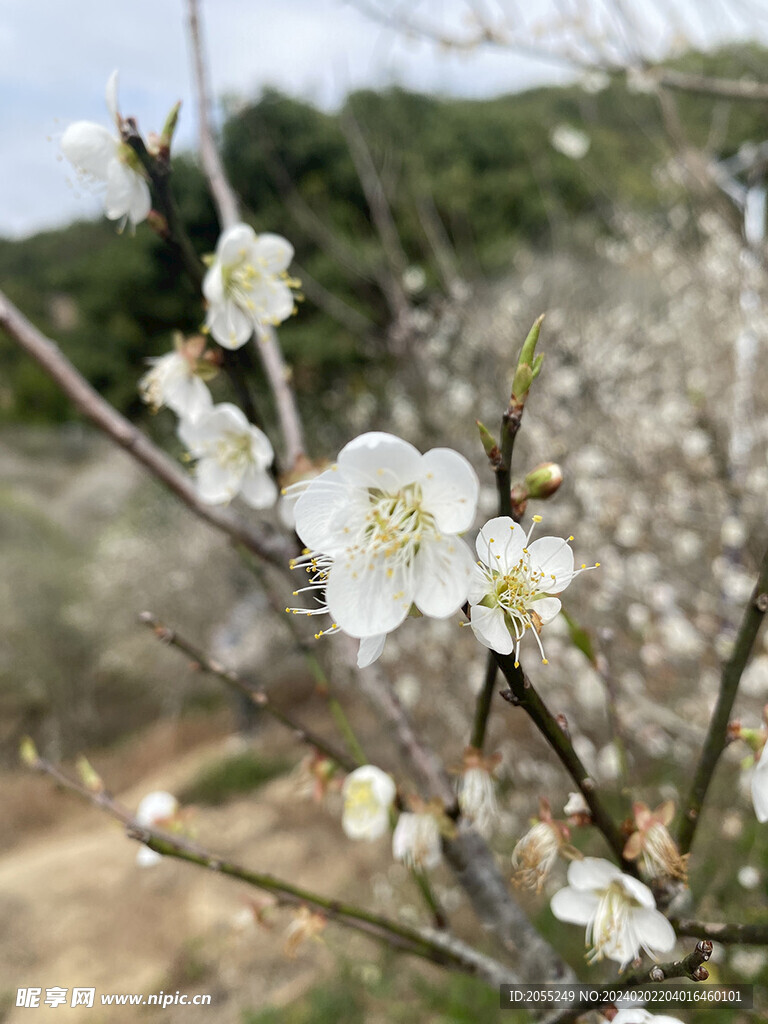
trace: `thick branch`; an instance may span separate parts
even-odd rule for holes
[[[514,656],[495,653],[496,660],[509,685],[509,689],[501,694],[510,703],[523,709],[554,752],[582,793],[589,807],[595,825],[603,835],[616,858],[625,872],[637,876],[638,872],[636,864],[624,858],[623,853],[625,841],[598,794],[595,781],[591,778],[575,751],[567,732],[549,710],[521,668],[515,665]]]
[[[125,450],[171,491],[199,517],[257,556],[285,571],[295,551],[293,542],[283,535],[260,530],[243,521],[227,508],[207,505],[201,502],[190,480],[169,457],[99,395],[64,356],[54,342],[46,337],[0,292],[0,327],[32,357],[84,415],[117,444]]]
[[[768,548],[764,555],[756,584],[742,618],[731,656],[723,668],[718,699],[714,710],[686,804],[687,809],[680,826],[678,844],[681,854],[687,853],[691,848],[705,798],[719,759],[727,743],[728,724],[742,674],[748,661],[768,606]]]

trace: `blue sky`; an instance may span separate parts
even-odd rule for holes
[[[178,99],[185,101],[178,142],[189,147],[194,146],[194,113],[182,0],[3,0],[0,10],[0,236],[18,236],[99,212],[99,201],[78,185],[59,153],[58,139],[69,122],[83,119],[107,123],[103,88],[112,69],[120,68],[120,106],[123,113],[136,115],[143,130],[159,129],[170,106]],[[345,0],[203,0],[203,13],[214,93],[251,97],[268,83],[331,108],[353,87],[397,83],[427,91],[478,97],[514,91],[537,83],[564,81],[568,74],[555,66],[488,49],[469,55],[447,55],[430,44],[413,42],[371,21]],[[677,0],[678,15],[696,11],[685,27],[690,40],[699,45],[743,34],[768,36],[760,17],[764,0],[753,0],[755,10],[748,19],[733,19],[726,0]],[[675,0],[634,0],[629,4],[656,43],[663,40],[669,27],[658,16]],[[415,7],[437,20],[453,21],[466,6],[458,0],[413,0],[403,8]],[[525,11],[545,18],[552,0],[527,0]],[[507,0],[488,0],[487,8],[503,6]]]

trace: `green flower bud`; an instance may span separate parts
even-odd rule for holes
[[[537,465],[525,478],[525,486],[529,499],[546,499],[555,493],[561,485],[563,478],[562,471],[559,465],[549,462]]]

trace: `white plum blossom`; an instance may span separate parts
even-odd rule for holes
[[[138,825],[152,828],[156,827],[163,828],[172,823],[179,809],[178,801],[173,795],[166,791],[153,791],[142,798],[138,806],[135,819]],[[152,866],[160,862],[163,858],[160,854],[143,845],[138,851],[136,861],[139,866],[146,867]]]
[[[392,849],[394,858],[412,868],[426,870],[436,867],[441,862],[441,836],[439,823],[434,814],[425,811],[416,813],[410,812],[401,813],[393,834]]]
[[[544,652],[539,636],[542,627],[554,619],[560,610],[561,603],[557,597],[586,566],[574,571],[573,554],[569,546],[570,538],[543,537],[531,542],[532,532],[542,517],[533,516],[533,524],[527,533],[508,516],[493,518],[483,526],[476,540],[476,549],[480,562],[475,566],[469,593],[471,609],[471,626],[478,640],[485,646],[502,654],[514,653],[517,661],[521,641],[527,631],[531,630],[538,643],[545,664]]]
[[[365,840],[372,841],[381,837],[389,828],[389,815],[396,793],[395,783],[389,775],[374,765],[363,765],[349,774],[345,780],[342,789],[343,802],[342,827],[346,835],[353,840]]]
[[[114,71],[108,81],[106,91],[106,104],[118,134],[113,134],[104,126],[86,121],[78,121],[68,126],[61,140],[62,153],[85,178],[104,186],[104,209],[108,219],[122,221],[121,228],[129,220],[133,226],[147,218],[151,208],[150,190],[135,152],[120,137],[121,120],[117,106],[117,88],[118,72]]]
[[[155,411],[164,406],[168,407],[181,419],[195,419],[212,407],[213,403],[209,389],[196,371],[196,360],[187,355],[183,350],[178,348],[163,356],[150,359],[151,369],[139,380],[139,392],[142,399]]]
[[[519,841],[514,848],[512,856],[513,881],[516,886],[540,893],[556,862],[564,842],[562,831],[553,820],[537,820]]]
[[[287,240],[275,234],[265,233],[258,236],[248,224],[238,223],[227,229],[219,238],[216,251],[203,282],[203,294],[208,303],[206,326],[217,342],[227,349],[236,349],[245,344],[253,333],[266,325],[277,325],[290,316],[295,307],[291,285],[295,283],[285,274],[295,251]]]
[[[250,507],[261,509],[271,507],[277,501],[277,486],[267,470],[275,457],[270,441],[260,429],[249,423],[243,412],[232,403],[222,403],[211,407],[193,420],[181,420],[177,434],[197,461],[195,472],[198,495],[206,504],[222,504],[231,501],[238,493]]]
[[[768,820],[768,743],[766,743],[752,773],[751,780],[751,792],[755,813],[759,822],[764,823]]]
[[[622,873],[617,866],[604,859],[588,857],[570,863],[567,877],[569,885],[555,894],[551,902],[552,913],[558,920],[587,926],[586,943],[589,948],[588,960],[593,963],[606,957],[619,963],[621,969],[638,957],[643,949],[655,960],[657,952],[667,952],[673,948],[676,936],[668,920],[657,910],[653,894],[649,888],[633,877]]]
[[[368,642],[361,646],[360,659],[368,663],[381,653],[386,635],[401,625],[414,604],[425,616],[441,619],[454,615],[466,602],[473,565],[470,549],[457,535],[472,526],[480,487],[475,472],[464,457],[449,449],[432,449],[423,455],[409,443],[387,433],[372,432],[361,435],[343,448],[335,465],[306,484],[295,506],[296,531],[308,549],[305,556],[293,563],[310,574],[310,584],[302,589],[318,591],[318,605],[311,609],[290,609],[307,614],[330,614],[334,623],[326,633],[340,629],[351,636]]]

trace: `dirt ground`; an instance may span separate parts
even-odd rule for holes
[[[255,923],[251,907],[260,894],[230,880],[180,862],[168,860],[151,869],[136,866],[136,845],[122,835],[120,826],[56,790],[48,780],[18,771],[7,774],[0,789],[0,817],[10,824],[14,843],[0,855],[0,913],[6,926],[0,934],[0,987],[6,1024],[42,1019],[95,1022],[127,1021],[140,1012],[142,1020],[216,1020],[218,1024],[242,1021],[242,1010],[284,1005],[335,968],[341,941],[350,950],[347,933],[305,943],[293,960],[283,950],[291,911],[269,911],[269,928]],[[338,814],[298,795],[296,775],[291,773],[221,807],[196,808],[191,823],[198,842],[244,863],[329,894],[366,897],[367,879],[389,866],[387,844],[346,844],[344,858],[340,857]],[[125,805],[134,807],[145,793],[160,788],[178,792],[206,765],[227,756],[240,741],[227,732],[225,715],[204,720],[154,726],[131,745],[95,761],[105,778],[123,778],[139,765],[144,774],[118,796]],[[98,1006],[101,994],[178,992],[212,994],[212,1008],[163,1009]],[[34,1010],[14,1006],[18,987],[50,988],[96,987],[95,1007],[44,1006]],[[297,751],[288,738],[277,732],[261,732],[258,749],[273,755]],[[361,939],[360,951],[369,959],[376,958],[376,950]]]

